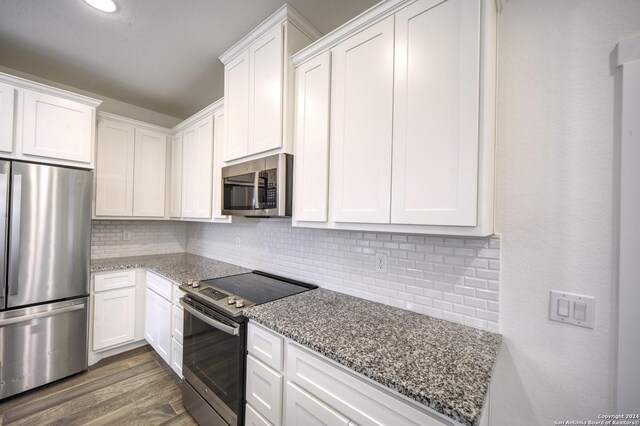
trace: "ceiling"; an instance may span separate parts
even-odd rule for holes
[[[223,96],[223,67],[217,57],[225,51],[286,2],[282,0],[116,0],[119,10],[114,14],[105,14],[94,9],[81,0],[0,0],[0,65],[178,118],[185,118]],[[322,33],[326,34],[373,5],[379,0],[288,0],[290,4]]]

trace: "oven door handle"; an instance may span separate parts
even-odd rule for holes
[[[235,327],[227,325],[214,319],[207,316],[199,312],[192,307],[187,304],[180,298],[179,302],[182,307],[188,312],[200,320],[213,327],[228,334],[236,336],[239,335],[239,327]]]

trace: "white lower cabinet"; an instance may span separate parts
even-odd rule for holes
[[[283,376],[252,356],[247,354],[246,381],[246,399],[247,403],[254,407],[270,422],[275,426],[281,425]]]
[[[96,275],[94,279],[93,312],[93,351],[98,351],[135,341],[136,311],[136,290],[135,271],[124,272]]]
[[[378,425],[453,426],[459,424],[380,385],[355,373],[315,352],[300,346],[287,338],[251,321],[248,326],[248,342],[246,396],[247,424],[254,425],[270,424],[275,426],[318,425],[337,426]],[[272,336],[282,340],[284,347],[285,366],[279,367],[279,363],[271,363],[272,368],[258,359],[273,360],[273,353],[278,353],[278,345],[273,345],[274,339],[265,347],[263,336]],[[286,386],[283,390],[283,381]]]
[[[162,296],[157,292],[159,284],[166,280],[152,273],[147,272],[147,282],[145,334],[146,339],[167,364],[171,365],[172,319],[172,303],[170,299]],[[171,281],[169,284],[168,294],[171,295]]]
[[[183,378],[182,372],[183,350],[183,345],[172,338],[171,368],[177,373],[179,377]]]
[[[346,426],[350,423],[349,419],[334,410],[329,406],[305,391],[291,382],[287,382],[285,408],[285,426],[292,426],[300,425],[311,426],[323,426],[342,425]]]
[[[247,404],[245,414],[245,420],[244,422],[245,426],[271,426],[271,423],[267,420],[252,407]]]
[[[94,324],[93,347],[94,351],[124,343],[131,342],[134,340],[135,325],[135,306],[136,288],[128,288],[126,289],[114,290],[96,294],[94,301]]]
[[[171,366],[178,376],[182,378],[183,340],[183,326],[184,310],[179,304],[179,299],[185,294],[178,289],[179,285],[175,282],[173,285],[173,304],[171,308],[172,312],[172,328],[171,335],[172,333],[171,352]]]
[[[171,368],[182,378],[183,328],[183,310],[178,301],[184,294],[179,288],[179,284],[148,270],[146,276],[146,292],[145,339]]]

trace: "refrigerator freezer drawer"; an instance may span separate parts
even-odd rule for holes
[[[8,397],[82,371],[87,369],[87,327],[88,297],[10,311],[0,312],[0,400]]]

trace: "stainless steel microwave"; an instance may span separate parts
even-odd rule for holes
[[[292,190],[293,156],[289,154],[277,154],[232,165],[222,168],[222,214],[257,217],[291,216],[292,206]]]

